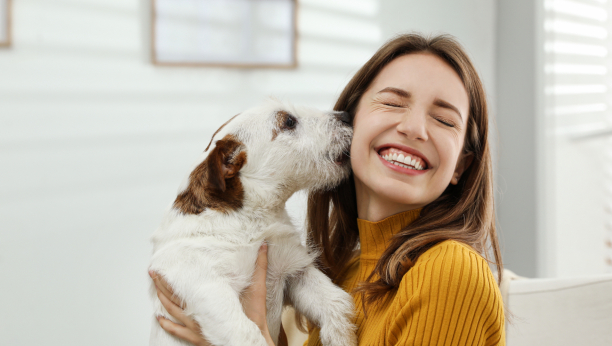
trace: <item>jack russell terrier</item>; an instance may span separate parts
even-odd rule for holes
[[[316,252],[301,244],[299,233],[291,222],[284,205],[288,198],[300,189],[315,190],[332,188],[348,177],[350,168],[346,154],[350,145],[352,131],[347,113],[323,112],[307,108],[287,105],[275,100],[268,100],[259,106],[237,115],[217,130],[203,156],[181,187],[177,197],[153,236],[154,249],[149,269],[159,274],[166,280],[185,307],[185,313],[201,325],[201,332],[210,343],[221,346],[268,346],[260,330],[244,313],[240,300],[241,294],[251,283],[258,251],[263,240],[269,243],[267,278],[267,323],[273,340],[278,343],[283,305],[290,305],[319,327],[321,342],[327,346],[353,346],[357,344],[352,318],[354,309],[351,296],[336,285],[314,265]],[[150,339],[150,346],[189,345],[164,331],[154,319]],[[162,316],[175,322],[159,301],[153,284],[151,290],[155,316]]]

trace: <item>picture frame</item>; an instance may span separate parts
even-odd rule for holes
[[[151,60],[154,65],[161,66],[225,67],[248,68],[285,68],[289,69],[297,67],[297,0],[151,0]]]
[[[11,45],[12,28],[11,24],[12,16],[12,0],[0,0],[0,47],[10,47]]]

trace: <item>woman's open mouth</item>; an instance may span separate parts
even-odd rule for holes
[[[428,163],[420,157],[414,154],[410,154],[406,152],[396,148],[386,147],[379,150],[378,153],[379,156],[386,161],[394,165],[401,167],[420,171],[428,169]]]
[[[388,144],[380,146],[376,150],[378,156],[383,164],[387,167],[397,172],[410,175],[419,175],[424,173],[431,169],[431,166],[423,156],[419,155],[417,150],[402,145],[392,144]]]

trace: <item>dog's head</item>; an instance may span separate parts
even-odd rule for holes
[[[303,107],[290,106],[275,100],[269,100],[259,106],[237,115],[217,130],[205,152],[207,156],[191,173],[186,184],[175,201],[174,207],[185,214],[198,214],[208,208],[225,212],[240,209],[248,196],[265,202],[276,201],[283,204],[294,192],[303,189],[324,189],[334,187],[348,176],[350,169],[347,154],[349,149],[352,132],[347,114],[338,112],[323,112]]]

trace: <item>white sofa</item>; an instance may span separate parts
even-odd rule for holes
[[[506,325],[507,346],[553,345],[558,346],[573,345],[604,346],[612,346],[612,275],[605,275],[585,277],[545,279],[527,279],[518,277],[511,272],[505,271],[506,278],[500,286],[509,321]]]

